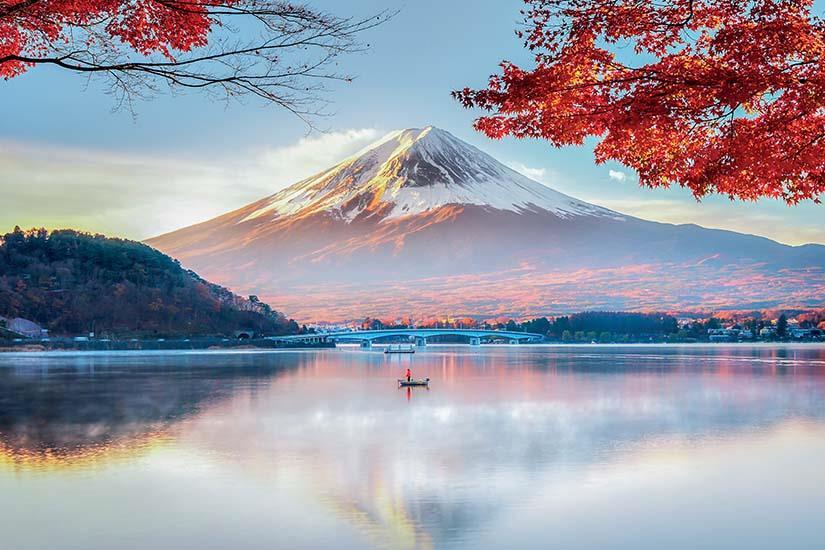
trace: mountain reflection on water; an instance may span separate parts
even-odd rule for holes
[[[733,512],[705,501],[728,482],[727,493],[758,495],[761,489],[786,506],[795,496],[776,493],[779,486],[804,494],[792,521],[767,522],[753,542],[779,542],[791,525],[804,544],[805,531],[799,524],[809,507],[825,505],[825,476],[808,477],[804,488],[789,483],[777,470],[793,468],[801,476],[813,468],[775,454],[825,452],[825,406],[825,349],[814,347],[432,347],[409,358],[348,349],[306,352],[62,354],[0,356],[0,504],[14,504],[9,535],[19,548],[43,546],[89,548],[167,546],[200,548],[293,546],[380,547],[549,547],[541,537],[553,532],[550,546],[620,546],[625,535],[628,547],[678,545],[671,538],[690,521],[641,538],[623,531],[604,542],[592,532],[571,532],[569,524],[589,525],[604,506],[614,518],[633,509],[707,515],[706,525]],[[27,524],[25,505],[36,505],[39,519],[77,514],[76,523],[56,521],[53,533]],[[395,380],[409,364],[416,376],[432,378],[432,389],[397,390]],[[47,504],[34,498],[43,482],[60,490]],[[103,513],[110,527],[90,533],[81,526]],[[128,511],[109,517],[107,509],[129,494]],[[735,476],[752,476],[752,485]]]

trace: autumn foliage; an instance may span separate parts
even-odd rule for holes
[[[89,29],[94,25],[100,26],[94,36],[89,36],[86,40],[114,39],[142,54],[160,53],[173,60],[173,52],[184,52],[206,44],[209,30],[213,23],[206,6],[218,2],[196,1],[191,3],[192,9],[179,9],[180,2],[165,2],[153,0],[0,0],[0,58],[10,57],[0,65],[0,75],[7,78],[21,74],[41,56],[49,53],[56,42],[72,40],[67,33],[69,28]],[[111,47],[116,47],[115,42],[111,42]]]
[[[812,11],[812,0],[668,0],[656,3],[645,0],[526,0],[525,25],[518,33],[534,56],[534,67],[526,68],[503,61],[501,74],[492,76],[486,89],[453,92],[465,106],[492,111],[475,122],[476,128],[491,137],[542,138],[555,146],[580,145],[590,136],[600,138],[595,150],[597,163],[612,159],[636,170],[642,186],[665,187],[676,184],[689,188],[697,198],[715,192],[737,199],[780,198],[792,204],[807,199],[818,201],[825,188],[825,26]]]

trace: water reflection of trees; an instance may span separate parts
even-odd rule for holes
[[[0,368],[0,451],[13,461],[17,459],[35,460],[41,456],[56,460],[95,455],[111,450],[127,451],[169,436],[175,425],[230,397],[240,388],[254,388],[269,384],[272,379],[303,366],[305,362],[299,354],[286,361],[276,355],[253,354],[219,355],[188,355],[125,357],[81,356],[56,362],[51,358],[40,362],[34,358],[27,358],[15,368]]]

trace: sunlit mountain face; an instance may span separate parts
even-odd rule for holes
[[[762,237],[700,227],[650,222],[583,202],[531,180],[443,130],[431,127],[394,132],[330,169],[221,217],[148,240],[150,244],[177,258],[203,276],[244,293],[255,293],[305,321],[336,321],[371,315],[442,316],[446,314],[520,317],[593,309],[652,310],[745,309],[779,307],[815,307],[825,305],[825,245],[787,246]]]

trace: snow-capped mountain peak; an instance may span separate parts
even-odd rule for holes
[[[292,215],[306,215],[323,212],[347,221],[362,217],[378,216],[383,220],[415,215],[449,205],[473,205],[517,212],[544,210],[563,218],[574,216],[606,216],[621,219],[621,214],[571,198],[531,179],[502,164],[489,155],[438,128],[428,127],[394,131],[328,170],[304,180],[260,201],[240,222],[269,216],[274,219]]]

